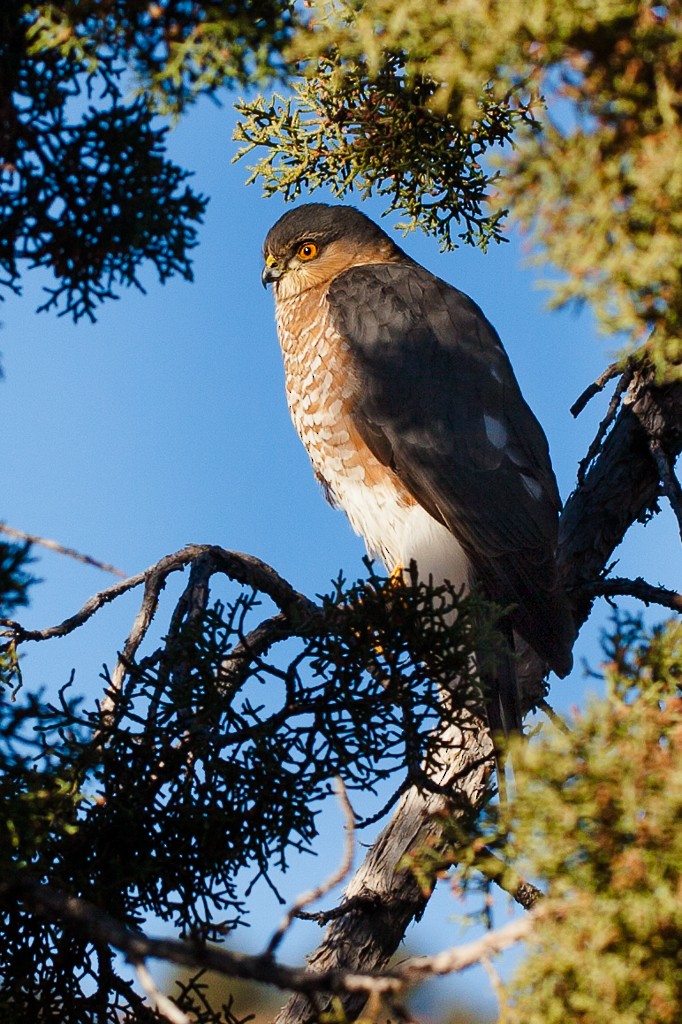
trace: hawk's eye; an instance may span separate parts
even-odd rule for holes
[[[305,242],[298,248],[297,255],[302,261],[308,261],[314,258],[318,252],[317,246],[311,242]]]

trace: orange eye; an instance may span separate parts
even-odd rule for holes
[[[311,242],[306,242],[300,246],[297,252],[297,256],[304,261],[308,261],[314,258],[318,252],[317,246]]]

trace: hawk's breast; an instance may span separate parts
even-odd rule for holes
[[[334,326],[327,303],[326,286],[321,286],[277,302],[276,313],[278,333],[284,359],[287,399],[294,424],[330,501],[345,511],[355,531],[363,537],[370,555],[381,559],[390,571],[398,564],[407,566],[412,558],[417,560],[422,576],[451,579],[455,583],[468,583],[469,561],[451,533],[424,510],[393,471],[378,460],[361,437],[354,422],[353,409],[357,380],[349,345]]]

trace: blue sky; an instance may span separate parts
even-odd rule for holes
[[[176,280],[160,287],[150,271],[143,273],[147,296],[132,290],[102,308],[95,325],[34,312],[47,279],[34,272],[26,277],[23,298],[9,297],[0,308],[0,347],[5,378],[1,385],[6,487],[0,515],[11,526],[59,541],[134,573],[189,542],[213,543],[261,556],[300,589],[312,595],[325,591],[341,569],[351,578],[361,575],[364,549],[342,515],[326,506],[287,413],[271,296],[260,287],[261,245],[268,228],[286,208],[278,198],[263,200],[256,185],[246,189],[247,164],[232,165],[232,109],[204,104],[194,109],[169,137],[172,158],[195,171],[194,187],[212,196],[194,260],[195,282]],[[589,313],[548,313],[534,272],[523,268],[523,252],[518,240],[483,253],[463,248],[443,256],[435,241],[414,233],[401,242],[412,256],[474,298],[500,333],[526,397],[546,429],[562,496],[574,487],[576,469],[605,407],[605,397],[592,403],[576,423],[568,407],[609,362],[615,342],[596,336]],[[75,666],[75,690],[94,695],[102,662],[113,663],[129,629],[139,599],[134,595],[105,610],[74,637],[27,649],[24,665],[27,686],[63,683]],[[62,557],[41,552],[36,572],[43,579],[23,620],[32,627],[60,621],[114,579]],[[680,549],[675,523],[667,507],[656,523],[634,529],[620,553],[619,574],[638,575],[672,587],[679,585]],[[553,686],[552,702],[562,710],[585,699],[581,657],[599,663],[598,634],[607,617],[602,603],[579,641],[574,676]],[[441,905],[420,930],[427,947],[446,946],[458,938],[447,923],[455,908]],[[264,891],[252,934],[263,937],[279,914]],[[335,836],[314,869],[315,877],[325,877],[339,847]],[[303,873],[293,872],[291,892],[310,883],[311,862],[307,859]],[[291,960],[307,940],[296,936],[286,956]],[[384,207],[373,201],[362,208],[378,219]]]

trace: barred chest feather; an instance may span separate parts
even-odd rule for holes
[[[354,530],[364,538],[370,556],[380,558],[390,572],[399,564],[406,566],[415,558],[423,577],[446,578],[459,585],[469,585],[469,561],[451,533],[420,506],[392,470],[379,462],[364,442],[353,420],[353,403],[359,383],[355,375],[349,344],[336,331],[330,317],[325,286],[321,286],[276,302],[276,321],[284,362],[288,405],[295,426],[330,503],[345,511]]]

